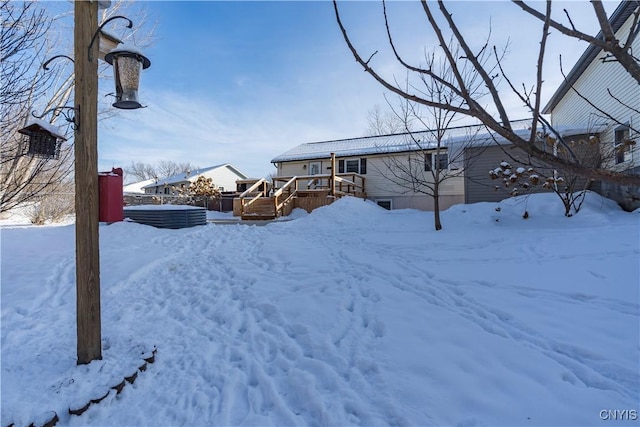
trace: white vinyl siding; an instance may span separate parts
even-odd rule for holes
[[[409,153],[395,153],[386,155],[375,155],[366,157],[366,174],[362,175],[365,179],[365,191],[369,200],[387,200],[391,201],[393,209],[400,209],[409,208],[425,210],[433,210],[433,202],[430,196],[418,193],[408,192],[403,188],[395,184],[387,178],[389,159],[395,158],[399,161],[406,161]],[[464,177],[456,176],[448,179],[441,184],[440,189],[441,196],[440,201],[441,208],[445,209],[452,205],[464,202]],[[278,176],[303,176],[308,174],[307,170],[310,160],[299,160],[301,161],[282,162],[278,163]],[[339,173],[339,160],[345,161],[344,165],[346,170],[347,161],[358,161],[362,171],[362,157],[336,159],[336,172]],[[321,161],[323,174],[330,174],[330,159],[319,159],[312,162]]]
[[[637,108],[640,103],[640,85],[624,69],[619,63],[612,61],[603,63],[604,52],[600,52],[576,82],[574,87],[582,95],[622,123],[627,123],[633,127],[640,127],[640,113],[627,108],[623,104]],[[621,125],[601,115],[571,88],[551,112],[552,124],[557,126],[583,124],[595,127],[606,123],[606,128],[601,137],[601,141],[613,143],[615,138],[615,129]],[[624,168],[640,165],[640,154],[638,144],[630,150],[628,155],[632,161],[624,163]],[[630,30],[633,18],[633,14],[616,34],[620,39],[625,40]],[[632,45],[633,52],[640,52],[640,37],[636,37]],[[620,102],[616,101],[607,91],[608,89]]]

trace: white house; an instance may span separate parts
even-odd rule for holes
[[[124,185],[123,188],[123,194],[130,194],[134,195],[139,194],[145,194],[144,188],[145,186],[156,183],[154,179],[148,179],[146,180],[140,181]]]
[[[236,180],[247,179],[247,176],[229,163],[222,164],[183,173],[161,179],[155,180],[142,188],[146,194],[155,194],[178,195],[180,191],[187,188],[200,177],[211,178],[215,186],[221,191],[236,191]]]
[[[579,59],[543,110],[543,114],[550,114],[553,126],[570,126],[574,125],[587,126],[605,126],[600,135],[604,152],[613,153],[607,157],[606,166],[614,170],[640,174],[640,144],[632,145],[624,144],[625,141],[634,140],[640,143],[640,84],[617,62],[612,60],[598,47],[590,45]],[[632,28],[634,23],[634,15],[640,8],[640,1],[622,1],[610,17],[609,21],[615,34],[621,45],[625,43],[631,31],[638,31],[638,27]],[[600,189],[602,194],[619,202],[628,209],[640,204],[640,200],[636,200],[640,192],[638,188],[625,187],[602,182]],[[635,54],[640,51],[640,35],[636,35],[632,42],[631,51]],[[600,32],[597,37],[603,38]],[[599,109],[608,114],[603,114]]]

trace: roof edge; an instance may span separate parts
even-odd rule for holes
[[[542,110],[542,114],[550,114],[553,109],[567,93],[580,77],[601,51],[600,47],[590,44],[586,49],[547,103]],[[640,1],[636,0],[623,0],[611,15],[609,21],[615,34],[619,30],[636,8],[640,7]],[[599,31],[595,38],[603,39],[602,31]]]

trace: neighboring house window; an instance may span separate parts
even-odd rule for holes
[[[388,210],[391,210],[392,208],[392,200],[388,199],[384,200],[380,199],[375,202],[380,206]]]
[[[360,159],[338,160],[338,173],[350,173],[367,174],[367,165],[366,158],[362,158]]]
[[[434,153],[425,153],[424,170],[426,171],[430,171],[434,168],[434,164],[438,166],[439,170],[447,170],[449,162],[447,153],[442,153],[438,154]]]
[[[615,161],[616,164],[622,163],[630,159],[631,155],[631,147],[628,143],[629,137],[629,127],[620,127],[615,130],[614,139]]]
[[[164,194],[169,194],[169,189],[170,188],[166,187],[164,189]]]

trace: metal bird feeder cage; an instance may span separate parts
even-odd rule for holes
[[[28,145],[28,149],[27,154],[36,157],[46,159],[59,159],[60,153],[61,143],[67,140],[61,133],[57,131],[50,125],[43,125],[39,123],[33,123],[17,131],[24,135],[25,144]]]
[[[114,66],[114,75],[116,90],[116,102],[112,104],[114,107],[122,109],[135,109],[143,107],[138,100],[138,90],[141,70],[149,67],[150,63],[149,59],[145,57],[139,49],[128,46],[122,46],[112,50],[105,55],[105,61]]]

